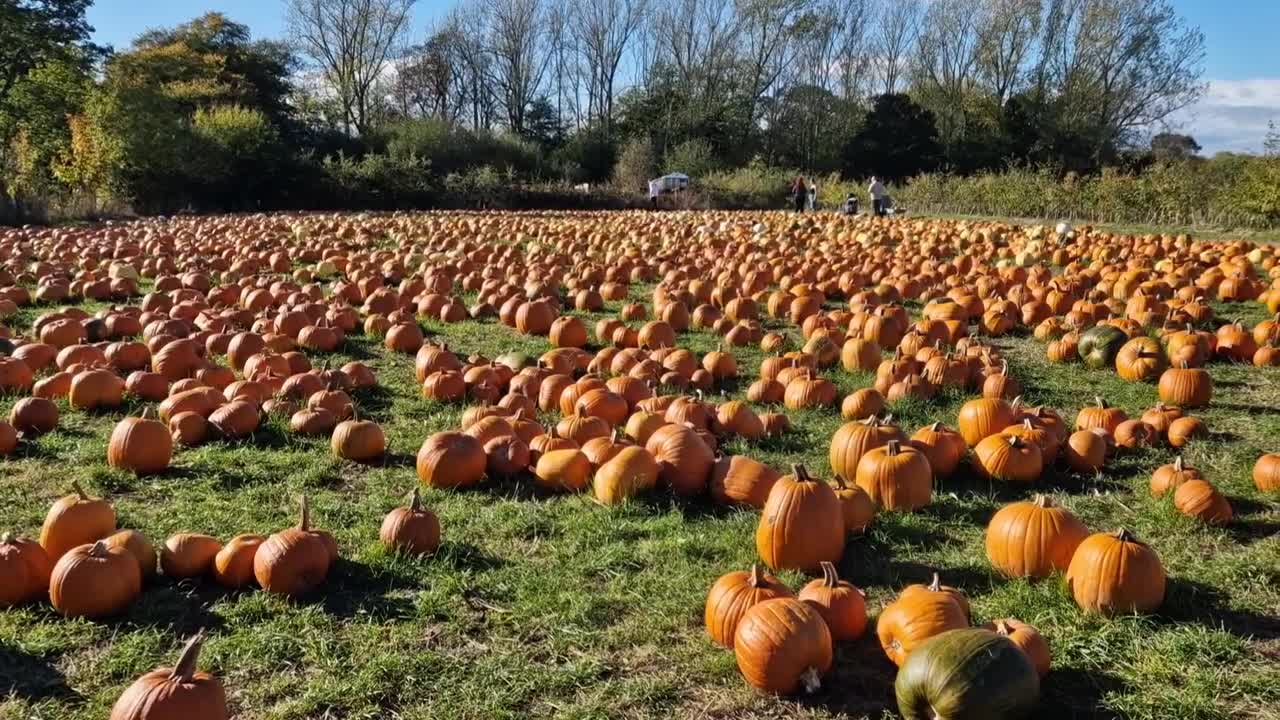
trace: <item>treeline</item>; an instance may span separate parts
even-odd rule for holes
[[[922,176],[897,194],[923,207],[974,208],[1104,208],[1069,196],[1077,186],[1113,190],[1118,177],[1133,177],[1136,188],[1162,188],[1163,176],[1198,173],[1194,139],[1164,133],[1149,143],[1143,132],[1199,97],[1203,39],[1162,0],[567,0],[482,0],[460,4],[433,28],[411,27],[412,0],[286,0],[288,38],[254,40],[248,28],[214,12],[177,27],[147,31],[120,52],[93,46],[83,15],[91,0],[23,0],[0,22],[0,46],[24,49],[0,55],[0,185],[12,215],[87,214],[122,203],[140,212],[449,205],[465,204],[570,205],[633,200],[656,173],[679,170],[696,178],[705,202],[778,204],[795,173],[825,178],[820,190],[831,199],[873,173],[899,182]],[[608,198],[566,192],[577,183],[610,184],[616,191]],[[1060,190],[1014,203],[1027,179]],[[1226,158],[1212,164],[1245,167],[1255,160]]]

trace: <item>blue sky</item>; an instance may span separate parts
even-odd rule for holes
[[[1270,119],[1280,124],[1280,50],[1277,46],[1277,30],[1280,26],[1280,0],[1171,0],[1176,9],[1191,24],[1200,26],[1206,37],[1205,79],[1209,82],[1209,90],[1198,105],[1183,112],[1174,120],[1179,129],[1195,136],[1209,154],[1219,150],[1258,150]],[[219,10],[235,20],[249,25],[256,37],[282,37],[284,0],[96,0],[89,12],[89,21],[96,29],[95,39],[99,42],[125,48],[134,36],[151,27],[174,25],[211,10]],[[424,32],[428,24],[454,4],[454,0],[420,0],[414,13],[417,32]]]

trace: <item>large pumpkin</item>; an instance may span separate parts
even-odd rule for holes
[[[1012,577],[1044,578],[1056,571],[1066,571],[1073,555],[1079,545],[1089,534],[1085,526],[1067,509],[1057,506],[1049,496],[1039,495],[1033,500],[1013,503],[998,510],[988,524],[985,543],[988,559],[999,572]]]
[[[812,478],[802,466],[796,465],[793,469],[794,474],[780,478],[773,486],[761,514],[756,533],[756,546],[761,559],[771,568],[817,571],[823,561],[838,562],[844,552],[845,527],[842,509],[833,489],[826,483]]]
[[[713,451],[693,428],[687,425],[672,424],[661,427],[651,435],[645,447],[658,463],[660,481],[679,496],[695,496],[704,493],[715,460]]]
[[[142,577],[136,558],[124,547],[109,547],[103,540],[90,544],[80,545],[68,551],[56,562],[51,573],[49,588],[50,601],[55,610],[67,617],[101,618],[121,614],[141,592]]]
[[[900,429],[890,423],[888,418],[882,420],[874,416],[862,421],[852,422],[842,425],[832,437],[829,457],[833,474],[846,478],[855,478],[858,465],[863,456],[870,450],[885,446],[890,440],[907,441]]]
[[[390,551],[418,555],[428,554],[435,551],[439,546],[441,538],[441,528],[438,518],[433,512],[422,505],[419,488],[414,488],[409,506],[395,508],[386,515],[381,526],[379,536],[384,546]]]
[[[1074,554],[1066,575],[1068,586],[1077,604],[1084,610],[1108,615],[1155,611],[1163,601],[1166,583],[1166,575],[1158,555],[1148,546],[1140,542],[1126,530],[1122,529],[1114,533],[1099,533],[1092,535],[1082,542]]]
[[[475,437],[459,432],[440,432],[432,435],[426,439],[417,454],[416,463],[417,476],[424,486],[439,488],[470,487],[480,483],[486,473],[487,461],[483,446]]]
[[[627,446],[619,450],[616,454],[597,469],[592,482],[594,494],[597,501],[603,504],[615,504],[653,489],[656,485],[659,473],[658,463],[645,448],[633,446]]]
[[[167,469],[171,461],[173,442],[171,434],[165,424],[145,416],[124,418],[115,426],[108,443],[107,459],[110,466],[131,471],[140,475],[154,474]]]
[[[959,411],[957,423],[959,432],[969,447],[975,447],[984,439],[996,434],[1014,422],[1015,412],[1010,403],[1002,398],[981,398],[967,401]]]
[[[704,620],[707,631],[713,641],[732,649],[737,626],[745,614],[752,606],[769,599],[793,596],[792,591],[774,576],[764,571],[759,564],[754,564],[749,571],[734,571],[721,576],[712,586],[707,595],[704,612]]]
[[[717,502],[728,504],[740,504],[758,508],[763,507],[773,486],[780,477],[779,473],[763,463],[743,455],[735,455],[720,457],[713,466],[709,481],[710,493]]]
[[[942,585],[936,572],[930,585],[911,585],[904,589],[896,600],[882,610],[877,621],[877,634],[880,644],[891,661],[900,666],[905,662],[914,649],[929,639],[948,630],[967,627],[969,623],[969,610],[967,601],[960,592]]]
[[[298,526],[281,531],[270,536],[257,550],[254,560],[254,574],[260,586],[268,592],[293,597],[305,595],[322,583],[327,576],[336,555],[336,549],[327,535],[311,530],[309,508],[305,495],[301,503],[301,516]]]
[[[148,673],[137,679],[118,699],[112,709],[109,720],[169,720],[180,718],[187,720],[225,720],[230,717],[222,684],[216,677],[196,669],[200,650],[204,639],[203,634],[197,634],[187,644],[174,668],[161,668]]]
[[[1009,639],[989,630],[976,627],[946,631],[918,647],[901,667],[894,684],[899,711],[905,720],[1017,720],[1028,717],[1038,705],[1040,689],[1039,676],[1026,654]]]
[[[819,612],[810,605],[794,598],[777,598],[758,603],[748,610],[736,628],[733,646],[739,670],[750,685],[762,691],[786,695],[801,689],[811,693],[820,687],[821,678],[831,667],[833,660],[832,638],[829,629]]]
[[[883,447],[875,448],[863,455],[858,464],[855,477],[856,483],[880,509],[911,512],[927,505],[931,498],[933,473],[926,456],[914,447],[893,439]]]

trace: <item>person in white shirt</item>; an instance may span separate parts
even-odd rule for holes
[[[877,216],[883,216],[886,210],[884,201],[887,195],[885,187],[878,177],[873,176],[868,190],[872,201],[873,214]]]
[[[807,191],[807,205],[810,212],[816,211],[817,193],[817,189],[816,182],[810,182]]]

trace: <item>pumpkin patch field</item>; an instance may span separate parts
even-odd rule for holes
[[[183,216],[74,227],[0,229],[0,717],[70,720],[452,718],[1276,718],[1280,690],[1280,247],[1231,239],[954,219],[799,216],[773,212],[427,213]]]

